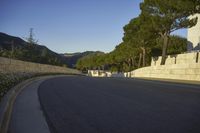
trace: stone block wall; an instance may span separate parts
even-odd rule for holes
[[[199,53],[197,52],[192,52],[194,53],[190,53],[175,55],[168,56],[167,60],[165,65],[160,65],[161,57],[159,57],[156,59],[152,59],[152,61],[151,66],[138,69],[128,73],[125,73],[125,76],[128,77],[136,77],[155,78],[171,79],[186,80],[191,80],[200,81],[200,62]]]
[[[194,52],[190,53],[181,54],[173,55],[168,55],[166,61],[165,65],[181,64],[189,64],[196,63],[200,62],[199,53],[200,52]],[[152,66],[159,66],[161,62],[161,58],[163,57],[160,56],[158,57],[152,58],[151,65]]]

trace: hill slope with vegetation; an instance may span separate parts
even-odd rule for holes
[[[65,60],[63,57],[56,53],[50,50],[45,46],[40,45],[36,44],[31,44],[27,42],[20,38],[8,35],[4,33],[0,33],[0,56],[5,57],[27,61],[39,63],[45,64],[58,65],[60,66],[65,64]]]
[[[77,61],[80,59],[89,55],[101,54],[102,53],[103,55],[103,52],[99,51],[85,51],[87,52],[84,52],[80,53],[82,52],[76,53],[69,53],[61,54],[64,58],[65,56],[66,62],[68,67],[75,68],[76,66]]]
[[[63,66],[67,66],[71,68],[75,68],[75,65],[79,59],[85,56],[92,54],[99,53],[103,53],[99,51],[88,51],[80,53],[72,53],[68,54],[68,53],[63,54],[59,54],[55,52],[52,51],[45,46],[39,45],[35,43],[29,43],[18,37],[11,36],[0,32],[0,56],[5,57],[27,61],[38,63],[54,65]]]
[[[90,51],[75,53],[71,53],[59,54],[55,52],[52,51],[45,46],[40,45],[33,43],[29,43],[18,37],[11,36],[0,32],[0,56],[5,57],[27,61],[38,63],[54,65],[62,66],[66,66],[71,68],[75,68],[75,66],[78,60],[83,57],[88,55],[92,55],[98,53],[103,53],[99,51]]]

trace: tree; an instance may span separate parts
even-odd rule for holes
[[[34,37],[33,28],[30,28],[29,33],[29,37],[26,38],[27,42],[31,45],[39,43],[38,42],[38,40],[35,40]]]
[[[104,55],[103,53],[95,53],[93,54],[94,53],[90,54],[79,59],[76,64],[76,68],[83,71],[91,69],[103,69],[105,64],[105,60]]]
[[[172,35],[169,37],[169,41],[168,54],[180,54],[187,51],[187,39],[176,35]],[[162,48],[163,40],[159,38],[158,38],[156,42],[155,41],[156,46],[155,44],[154,47],[152,49],[151,54],[153,57],[160,56],[162,53]]]
[[[187,39],[179,36],[173,35],[174,36],[170,36],[169,43],[168,53],[171,54],[180,54],[187,51]]]
[[[135,45],[133,46],[138,48],[143,52],[140,55],[138,66],[139,68],[140,66],[141,58],[142,60],[142,65],[143,67],[146,66],[146,56],[147,52],[146,52],[148,48],[149,48],[153,45],[152,40],[156,40],[155,39],[157,36],[156,32],[154,31],[153,27],[150,22],[149,18],[143,14],[140,15],[140,16],[131,20],[124,28],[124,34],[123,41],[127,43],[129,45]]]
[[[179,29],[185,28],[189,28],[193,26],[197,23],[197,18],[190,19],[189,16],[193,15],[200,12],[200,1],[198,0],[144,0],[144,1],[140,6],[143,14],[147,15],[150,18],[154,28],[163,40],[162,51],[162,56],[161,65],[164,65],[165,63],[168,45],[169,43],[169,37],[171,33]]]
[[[136,18],[132,19],[128,24],[124,26],[124,35],[123,40],[126,44],[136,48],[142,49],[142,46],[141,46],[139,41],[138,40],[137,35],[140,29],[140,25],[141,27],[139,17]],[[141,64],[142,54],[143,53],[139,53],[140,57],[139,55],[138,65],[138,69],[139,68]],[[143,50],[142,52],[144,52]]]
[[[135,37],[136,37],[139,45],[140,45],[140,49],[142,50],[143,61],[142,62],[144,68],[146,65],[146,59],[147,49],[152,47],[154,44],[154,42],[158,35],[156,33],[153,27],[153,26],[150,21],[149,17],[144,14],[140,14],[139,19],[140,28],[137,33]]]

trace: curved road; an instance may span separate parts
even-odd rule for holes
[[[188,85],[155,81],[151,81],[135,79],[113,78],[96,78],[72,76],[62,77],[47,80],[41,84],[38,91],[41,104],[51,131],[55,133],[200,133],[200,86],[196,85]]]

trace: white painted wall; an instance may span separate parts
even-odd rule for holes
[[[196,47],[196,50],[200,48],[197,47],[199,43],[200,43],[200,14],[198,14],[190,17],[191,19],[195,17],[198,17],[198,21],[196,25],[193,27],[188,29],[187,40],[188,38],[188,51],[191,51],[192,49],[191,45],[193,45],[193,49],[194,48]]]

